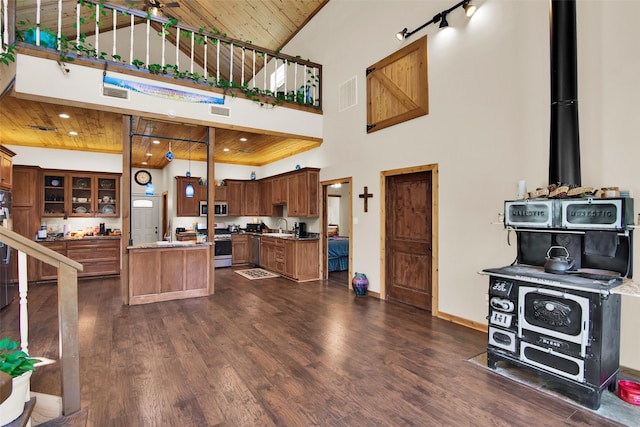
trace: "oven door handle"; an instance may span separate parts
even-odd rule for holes
[[[546,295],[561,297],[565,297],[566,293],[564,292],[558,291],[542,288],[536,288],[535,292]]]

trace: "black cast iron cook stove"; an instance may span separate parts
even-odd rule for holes
[[[534,371],[548,379],[558,391],[593,409],[600,407],[601,395],[605,388],[615,390],[619,368],[620,320],[620,295],[611,293],[612,289],[622,284],[623,278],[632,276],[633,200],[629,198],[593,199],[522,200],[505,202],[505,226],[515,229],[518,239],[515,265],[483,270],[489,277],[489,331],[487,351],[488,366],[494,369],[499,361],[505,361]],[[551,93],[549,183],[581,187],[577,87],[576,0],[551,0],[551,40],[550,49]],[[594,280],[572,274],[551,274],[544,271],[545,260],[552,246],[562,246],[574,260],[573,269],[595,269],[619,273],[620,279]]]
[[[620,327],[620,295],[610,292],[632,274],[632,242],[633,200],[629,198],[612,199],[577,199],[505,201],[505,226],[514,229],[517,236],[517,261],[512,265],[482,270],[489,278],[489,301],[487,361],[489,367],[495,369],[498,362],[503,361],[532,370],[549,380],[550,387],[592,409],[600,407],[601,395],[605,388],[614,390],[619,369]],[[574,262],[574,267],[564,274],[547,273],[544,268],[549,250],[555,246],[566,248]],[[603,272],[602,277],[592,278],[580,276],[582,270]]]

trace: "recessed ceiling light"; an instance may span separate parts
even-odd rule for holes
[[[145,161],[142,162],[143,165],[147,165],[148,163]]]
[[[160,141],[158,140],[153,140],[152,143],[155,144],[160,144]]]
[[[152,153],[146,153],[146,156],[152,156]]]
[[[70,116],[68,114],[64,113],[60,113],[58,116],[61,118],[66,119],[70,118]]]
[[[248,140],[246,139],[248,138],[242,137],[241,136],[240,141],[244,142]]]
[[[228,148],[224,148],[223,151],[226,152],[230,151],[230,149]]]
[[[74,131],[69,131],[68,134],[72,136],[77,136],[78,134],[78,132]]]

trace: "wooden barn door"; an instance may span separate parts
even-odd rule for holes
[[[427,41],[425,36],[373,65],[367,68],[367,134],[421,116],[428,114],[428,92]]]
[[[431,170],[386,177],[385,204],[386,217],[385,222],[385,268],[386,298],[391,301],[397,301],[431,311],[432,307],[432,261],[433,235],[432,188],[433,182]]]

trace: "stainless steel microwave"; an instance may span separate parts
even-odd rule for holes
[[[228,204],[225,202],[214,202],[213,206],[214,208],[214,216],[228,216]],[[206,201],[200,201],[200,216],[207,216],[208,212],[208,206]]]

